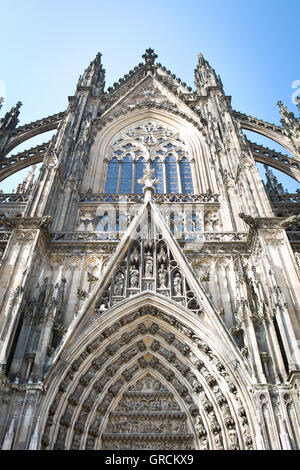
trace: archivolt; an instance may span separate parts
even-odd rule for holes
[[[42,426],[41,448],[53,449],[70,448],[88,449],[99,448],[102,433],[110,411],[130,384],[148,370],[170,389],[186,415],[194,434],[195,449],[238,449],[249,449],[254,447],[251,435],[252,424],[247,416],[246,408],[251,416],[252,403],[245,385],[245,377],[240,366],[239,375],[233,374],[232,365],[224,363],[224,358],[201,337],[198,331],[181,322],[172,313],[165,313],[150,305],[130,312],[123,307],[123,314],[108,325],[108,311],[96,329],[96,333],[77,344],[77,352],[74,358],[74,349],[60,360],[48,378],[49,388],[41,407],[40,415],[46,417]],[[54,377],[61,377],[57,381],[54,387]]]

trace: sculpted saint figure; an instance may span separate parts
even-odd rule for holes
[[[146,256],[145,267],[145,275],[148,276],[153,274],[153,259],[150,252],[148,252]]]
[[[174,295],[177,296],[181,296],[182,294],[182,282],[181,275],[177,272],[174,277],[173,281],[173,285]]]
[[[166,288],[167,286],[167,271],[164,264],[163,263],[158,271],[159,287],[162,288]]]
[[[114,289],[114,295],[118,296],[122,296],[123,295],[124,285],[124,276],[120,271],[115,278]]]
[[[130,287],[137,288],[139,283],[139,271],[136,269],[135,268],[131,268],[130,273]]]

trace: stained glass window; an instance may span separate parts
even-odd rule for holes
[[[133,168],[133,162],[132,157],[128,154],[123,158],[122,165],[119,193],[123,194],[132,193]]]
[[[159,179],[159,183],[155,186],[155,192],[160,193],[164,193],[164,168],[163,170],[164,163],[158,158],[156,158],[152,163],[152,168],[155,170],[154,177]]]
[[[118,185],[119,173],[119,169],[120,163],[116,157],[115,156],[108,164],[107,176],[106,183],[105,192],[110,194],[117,193]]]
[[[193,193],[193,182],[190,162],[185,158],[187,157],[183,157],[179,162],[180,174],[182,190],[182,193],[189,194]]]
[[[154,121],[146,121],[138,125],[131,126],[128,130],[122,131],[114,140],[109,151],[106,183],[105,192],[110,194],[115,193],[125,194],[136,193],[142,193],[142,186],[137,182],[142,177],[147,166],[154,169],[154,176],[159,179],[159,183],[155,186],[155,191],[160,194],[167,193],[183,193],[190,194],[194,192],[191,165],[188,157],[184,142],[179,138],[178,133],[171,130],[165,126]]]
[[[179,191],[178,182],[178,178],[177,165],[175,157],[171,154],[169,154],[166,159],[166,177],[167,193],[178,193]]]

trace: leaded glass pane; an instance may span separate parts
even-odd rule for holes
[[[142,158],[135,162],[135,185],[134,192],[137,193],[142,193],[143,188],[142,187],[138,182],[139,179],[143,177],[144,173],[144,171],[146,168],[146,164],[143,158]]]
[[[167,193],[178,193],[179,191],[178,184],[177,165],[175,157],[171,154],[170,153],[166,159],[166,177],[167,189]]]
[[[132,193],[132,189],[133,169],[133,163],[132,158],[128,153],[124,158],[122,162],[122,166],[121,179],[119,193],[123,194]]]
[[[109,194],[117,193],[118,181],[119,168],[120,162],[116,159],[118,158],[114,158],[108,163],[108,167],[106,183],[105,192]]]
[[[189,194],[193,193],[193,183],[191,170],[190,161],[189,163],[185,157],[179,162],[181,180],[182,190],[183,193]]]
[[[158,193],[164,193],[164,174],[163,167],[164,163],[159,160],[161,159],[157,158],[152,162],[152,167],[155,171],[154,177],[159,179],[159,183],[155,186],[155,192]]]

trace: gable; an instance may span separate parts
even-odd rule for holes
[[[198,123],[199,115],[192,110],[182,98],[183,94],[175,94],[171,87],[167,87],[164,79],[157,74],[154,76],[149,73],[144,77],[137,76],[136,79],[112,92],[107,94],[104,99],[105,103],[101,110],[101,121],[106,120],[113,116],[116,117],[120,114],[144,108],[150,109],[155,108],[163,109],[176,114],[182,114]]]

